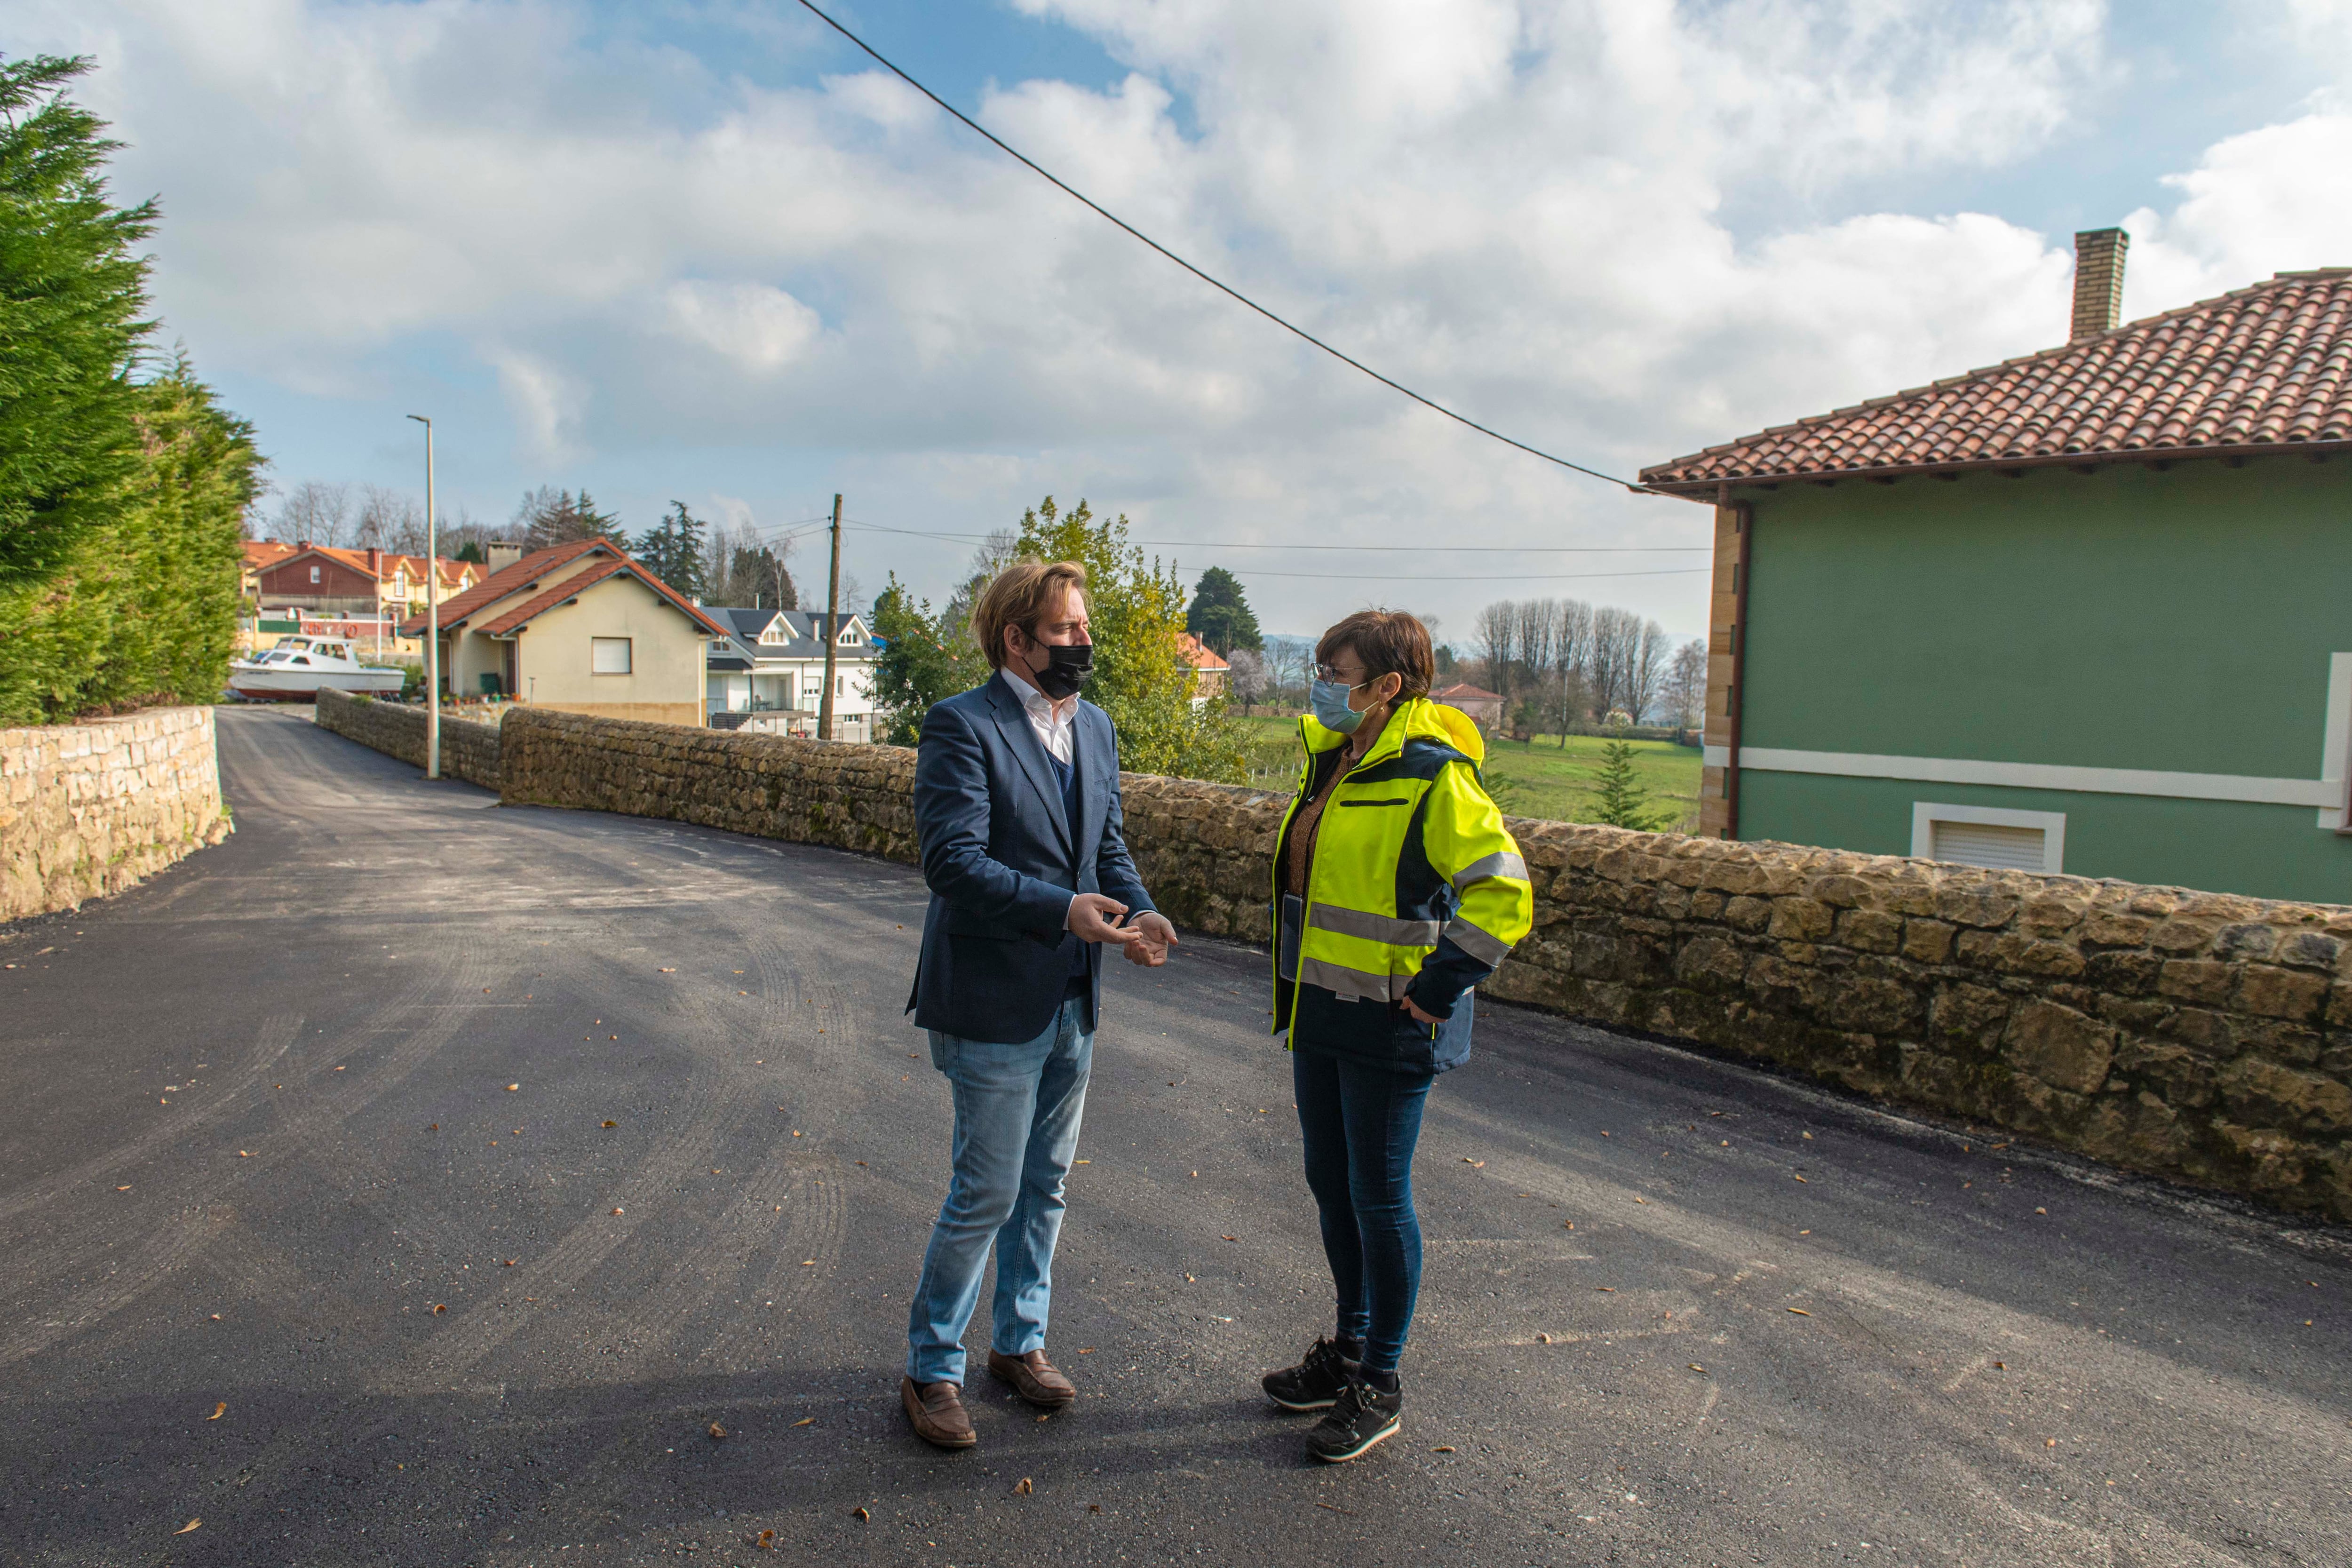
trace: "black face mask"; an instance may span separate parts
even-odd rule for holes
[[[1032,669],[1031,673],[1040,691],[1051,700],[1058,701],[1075,695],[1092,673],[1092,644],[1041,646],[1048,656],[1048,662],[1043,670]]]

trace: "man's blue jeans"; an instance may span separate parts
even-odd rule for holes
[[[961,1341],[975,1307],[992,1242],[998,1259],[992,1341],[994,1350],[1013,1357],[1044,1347],[1050,1307],[1052,1259],[1065,1208],[1064,1186],[1076,1147],[1090,1068],[1092,1034],[1085,1029],[1085,1000],[1066,999],[1045,1034],[1018,1045],[976,1042],[931,1031],[931,1058],[952,1084],[955,1113],[951,1184],[931,1235],[909,1313],[908,1375],[919,1384],[964,1381],[965,1355]]]

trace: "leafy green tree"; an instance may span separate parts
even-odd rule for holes
[[[1019,542],[1022,556],[1041,561],[1075,560],[1087,567],[1088,611],[1095,647],[1095,672],[1084,694],[1105,710],[1117,728],[1122,765],[1133,771],[1234,783],[1245,782],[1247,763],[1241,724],[1228,715],[1222,699],[1195,705],[1195,673],[1179,651],[1185,595],[1172,570],[1164,573],[1129,542],[1129,523],[1124,517],[1097,521],[1085,500],[1065,514],[1049,497],[1024,516]]]
[[[1652,805],[1647,789],[1641,782],[1635,771],[1635,752],[1631,742],[1621,737],[1605,742],[1601,749],[1602,761],[1593,773],[1596,785],[1594,815],[1585,820],[1643,831],[1659,831],[1673,820],[1673,814]]]
[[[1186,613],[1185,628],[1222,657],[1229,657],[1237,648],[1263,650],[1264,637],[1240,583],[1227,569],[1213,566],[1205,571],[1195,588]]]
[[[454,557],[456,561],[478,564],[487,564],[487,557],[483,545],[478,541],[468,539],[459,547]]]
[[[933,704],[978,685],[990,675],[990,666],[960,621],[950,628],[944,614],[934,615],[928,601],[918,602],[893,574],[875,605],[870,630],[885,645],[877,654],[872,684],[875,704],[883,720],[882,740],[890,744],[913,745],[919,742],[922,719]]]
[[[242,521],[257,491],[261,459],[249,425],[219,408],[212,394],[179,358],[163,375],[131,386],[130,420],[135,463],[114,489],[113,503],[89,523],[44,579],[0,584],[0,722],[60,722],[89,711],[123,710],[160,701],[208,702],[217,698],[226,676],[240,611]]]
[[[108,155],[121,144],[103,136],[104,122],[64,96],[66,86],[90,68],[89,59],[40,56],[0,62],[0,585],[37,582],[60,568],[83,537],[117,521],[138,457],[134,362],[153,324],[147,319],[146,261],[135,249],[156,225],[154,203],[116,208],[103,174]]]

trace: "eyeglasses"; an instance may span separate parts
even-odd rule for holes
[[[1314,666],[1314,675],[1316,679],[1328,682],[1340,682],[1343,679],[1341,672],[1332,665],[1319,663]],[[1370,683],[1368,681],[1350,684],[1349,689],[1354,689],[1359,686]]]

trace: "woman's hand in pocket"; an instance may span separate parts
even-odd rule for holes
[[[1401,1005],[1408,1016],[1421,1023],[1435,1027],[1442,1024],[1443,1020],[1424,1011],[1413,1002],[1409,994],[1401,999]]]

